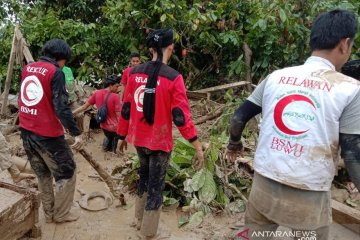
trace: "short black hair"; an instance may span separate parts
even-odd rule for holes
[[[342,69],[341,70],[342,73],[355,79],[360,80],[360,60],[352,60],[343,65]]]
[[[107,76],[104,82],[104,86],[105,88],[115,84],[120,83],[120,77],[114,74],[112,75]]]
[[[130,59],[134,58],[135,57],[136,57],[140,58],[140,54],[137,52],[132,52],[130,55]]]
[[[316,50],[320,50],[333,49],[337,46],[342,39],[347,38],[353,39],[357,31],[358,24],[356,16],[352,12],[345,10],[341,10],[337,9],[329,12],[324,13],[318,16],[313,23],[311,31],[310,40],[310,46],[312,51]]]
[[[58,39],[54,39],[47,41],[43,47],[41,53],[42,56],[44,56],[48,57],[57,61],[60,60],[64,60],[69,61],[71,57],[71,51],[70,47],[64,40]]]

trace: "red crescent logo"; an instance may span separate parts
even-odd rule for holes
[[[295,131],[287,127],[284,123],[282,118],[283,112],[287,105],[294,102],[298,101],[302,101],[306,102],[310,104],[316,109],[315,105],[314,104],[308,97],[301,95],[296,94],[294,95],[290,95],[285,97],[278,102],[275,107],[274,112],[274,120],[275,124],[279,130],[286,134],[291,135],[299,135],[304,133],[308,131],[310,129],[308,129],[304,131]]]
[[[34,83],[36,86],[36,84],[33,80],[29,80],[31,81],[26,82],[24,86],[23,95],[26,100],[30,102],[34,100],[35,98],[34,99],[30,99],[27,94],[27,87],[32,83]]]

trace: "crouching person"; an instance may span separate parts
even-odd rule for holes
[[[79,129],[74,120],[70,109],[68,105],[68,96],[65,86],[65,79],[64,74],[61,69],[69,59],[71,55],[70,47],[63,41],[58,39],[54,39],[47,42],[42,49],[42,55],[39,61],[26,65],[22,71],[21,91],[19,95],[19,107],[20,111],[19,115],[21,134],[23,145],[32,168],[37,176],[46,222],[50,222],[54,221],[58,223],[77,220],[79,217],[71,211],[74,195],[76,179],[76,166],[74,161],[72,152],[64,137],[64,127],[68,129],[71,135],[75,137],[75,142],[73,146],[76,149],[80,148],[82,140]],[[55,194],[53,187],[53,178],[55,179]]]
[[[159,29],[149,34],[146,45],[153,50],[153,60],[137,66],[132,69],[129,76],[128,84],[125,90],[124,100],[117,132],[120,138],[119,148],[121,153],[127,145],[126,139],[135,146],[140,160],[139,174],[140,178],[137,188],[137,198],[135,206],[135,217],[138,229],[144,237],[149,238],[156,236],[163,199],[162,194],[164,188],[166,171],[173,146],[172,131],[172,119],[183,137],[191,142],[195,146],[197,158],[194,162],[194,168],[202,168],[204,160],[201,144],[197,138],[197,132],[191,119],[190,108],[186,95],[186,91],[182,75],[167,65],[174,48],[172,30]]]

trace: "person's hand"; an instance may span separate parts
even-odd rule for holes
[[[81,149],[83,145],[83,139],[82,135],[79,135],[75,137],[75,142],[72,146],[71,144],[71,147],[76,150],[81,150]]]
[[[242,155],[243,151],[243,146],[241,142],[237,144],[231,144],[229,143],[225,152],[225,157],[228,161],[233,162],[237,159],[237,157]]]
[[[127,141],[125,140],[119,140],[119,144],[118,142],[119,146],[118,149],[120,153],[124,153],[124,150],[127,150]]]
[[[201,148],[196,150],[196,156],[193,161],[192,165],[195,170],[197,170],[201,169],[204,165],[204,156],[203,151]]]

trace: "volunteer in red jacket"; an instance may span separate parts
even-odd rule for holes
[[[129,66],[125,69],[124,69],[121,80],[121,88],[120,97],[121,101],[123,99],[123,95],[125,90],[125,88],[127,84],[130,72],[132,68],[140,64],[141,62],[140,58],[140,54],[136,52],[132,52],[130,55],[130,66]]]
[[[76,149],[80,149],[82,140],[79,129],[76,124],[68,104],[68,95],[65,86],[65,77],[61,69],[69,59],[71,55],[71,50],[67,43],[59,39],[53,39],[45,43],[42,52],[42,56],[39,61],[26,65],[22,70],[21,91],[19,95],[19,115],[21,134],[23,145],[30,163],[38,178],[38,183],[45,215],[46,222],[58,222],[73,221],[77,220],[79,216],[74,212],[70,211],[73,203],[74,194],[76,179],[76,166],[74,161],[72,152],[64,137],[64,127],[68,129],[71,135],[75,137],[75,144],[72,146]],[[55,179],[55,197],[53,186],[53,176]]]
[[[137,227],[145,237],[152,237],[156,235],[163,200],[162,195],[166,171],[173,146],[172,131],[172,119],[183,137],[191,142],[196,150],[196,159],[193,164],[196,169],[201,168],[204,161],[202,148],[197,136],[197,132],[191,118],[190,108],[182,75],[167,65],[174,49],[172,29],[161,29],[150,33],[147,39],[147,46],[153,50],[153,60],[135,67],[131,70],[128,83],[125,92],[122,110],[117,132],[121,140],[119,146],[121,153],[127,145],[125,140],[127,136],[127,141],[135,146],[140,160],[139,179],[137,192],[138,196],[135,207],[135,216],[137,223]]]
[[[106,100],[107,112],[106,120],[100,124],[100,126],[104,132],[105,138],[103,147],[104,151],[111,151],[116,152],[118,137],[116,132],[119,118],[120,114],[120,99],[118,94],[117,96],[117,91],[119,87],[120,78],[115,75],[109,75],[105,80],[105,88],[94,92],[83,106],[80,107],[73,112],[74,115],[86,110],[90,105],[96,104],[97,109],[100,109]]]

